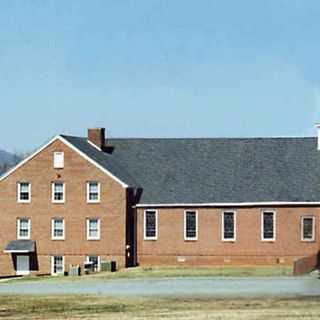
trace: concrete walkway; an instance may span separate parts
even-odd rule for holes
[[[199,297],[204,296],[219,297],[223,298],[228,297],[283,297],[320,296],[320,280],[312,277],[291,278],[281,277],[275,278],[177,278],[163,279],[109,280],[82,280],[73,281],[57,279],[57,281],[52,280],[24,281],[17,281],[4,283],[0,283],[0,294],[22,294],[51,295],[74,294],[94,294],[116,296],[187,296]]]

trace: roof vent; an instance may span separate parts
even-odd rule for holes
[[[88,142],[92,144],[96,147],[101,150],[105,148],[105,128],[90,128],[92,129],[88,129]]]

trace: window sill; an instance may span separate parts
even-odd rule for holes
[[[53,201],[50,203],[55,204],[65,204],[65,201]]]
[[[301,239],[301,242],[310,243],[314,243],[317,241],[314,239]]]
[[[87,204],[99,204],[102,202],[98,201],[87,201]]]
[[[144,241],[157,241],[157,238],[144,238]]]
[[[87,241],[98,241],[102,239],[99,238],[87,238]]]
[[[51,238],[52,241],[63,241],[66,239],[64,238]]]
[[[22,204],[30,204],[31,202],[31,200],[18,200],[17,203]]]
[[[195,242],[199,240],[196,238],[185,238],[184,241],[187,242]]]
[[[275,239],[261,239],[261,242],[269,243],[273,243],[277,240]]]
[[[220,241],[224,242],[235,243],[236,241],[236,239],[223,239]]]

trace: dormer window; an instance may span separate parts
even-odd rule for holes
[[[18,202],[21,203],[30,203],[31,201],[31,184],[28,182],[19,182],[18,185]]]
[[[54,164],[54,168],[56,169],[60,169],[64,168],[64,152],[54,152],[54,158],[53,160]]]

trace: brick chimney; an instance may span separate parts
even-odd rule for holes
[[[88,141],[93,144],[101,150],[105,148],[105,128],[90,128],[92,129],[88,129]]]

